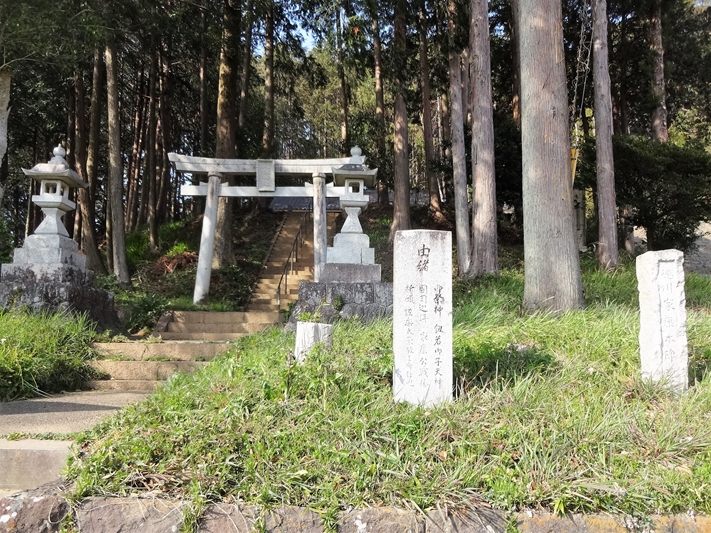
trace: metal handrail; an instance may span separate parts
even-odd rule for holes
[[[277,289],[277,305],[281,308],[281,287],[284,282],[284,293],[286,294],[288,290],[288,280],[289,270],[292,275],[293,274],[294,264],[298,259],[298,253],[304,242],[304,234],[307,220],[309,219],[310,209],[305,211],[300,224],[289,255],[284,266]]]

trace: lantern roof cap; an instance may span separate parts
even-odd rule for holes
[[[59,144],[53,151],[54,157],[47,163],[40,163],[36,165],[31,169],[22,169],[25,174],[31,177],[36,181],[53,180],[61,181],[71,188],[84,188],[88,186],[79,176],[75,171],[71,169],[65,159],[66,153],[65,149]]]

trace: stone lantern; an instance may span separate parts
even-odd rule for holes
[[[332,248],[328,248],[326,258],[326,279],[330,281],[350,281],[359,282],[380,281],[380,266],[374,264],[374,249],[369,247],[369,236],[364,234],[358,217],[360,213],[368,204],[369,198],[365,191],[366,186],[374,187],[378,169],[369,169],[364,163],[360,147],[353,147],[351,151],[351,157],[348,163],[340,167],[332,169],[334,180],[334,185],[345,188],[345,193],[340,196],[340,204],[346,213],[347,218],[339,234],[334,236]],[[355,269],[352,265],[358,265]]]
[[[53,151],[54,157],[47,163],[38,164],[30,170],[23,169],[24,173],[40,183],[40,194],[32,196],[32,202],[41,208],[45,218],[33,234],[26,238],[23,248],[14,249],[13,265],[3,265],[3,278],[16,269],[31,269],[38,278],[66,278],[67,269],[80,271],[71,273],[73,278],[86,270],[86,257],[78,252],[78,244],[70,238],[62,220],[63,215],[74,209],[77,205],[68,198],[70,189],[86,187],[86,183],[82,181],[76,172],[70,169],[64,158],[66,151],[59,145]]]

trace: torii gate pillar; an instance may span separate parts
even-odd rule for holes
[[[320,281],[321,276],[327,257],[327,215],[326,192],[326,175],[323,173],[313,173],[313,205],[314,265],[314,282]]]
[[[197,270],[193,301],[196,304],[203,303],[208,293],[210,284],[212,261],[213,256],[217,215],[221,184],[221,175],[219,172],[209,173],[208,187],[202,228]]]

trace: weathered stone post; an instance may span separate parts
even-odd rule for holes
[[[215,235],[215,230],[218,206],[221,184],[221,174],[216,172],[209,175],[208,188],[201,237],[193,302],[196,304],[202,303],[208,294],[210,282]]]
[[[313,241],[314,245],[314,281],[320,281],[322,271],[326,262],[327,246],[327,214],[325,173],[313,173],[313,212],[314,220],[313,225],[314,237]]]
[[[636,269],[638,281],[640,312],[640,330],[639,335],[642,378],[663,382],[675,392],[682,392],[688,388],[688,351],[686,331],[685,294],[684,284],[683,253],[677,250],[650,251],[636,258]]]

